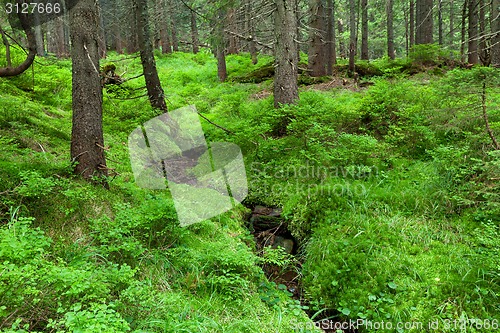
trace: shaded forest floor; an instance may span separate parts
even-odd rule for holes
[[[180,228],[169,192],[139,189],[134,183],[127,148],[128,135],[137,127],[157,115],[142,96],[143,78],[105,87],[104,96],[104,132],[109,167],[113,169],[109,191],[88,184],[71,175],[69,160],[71,121],[71,61],[42,59],[35,66],[34,84],[31,74],[0,81],[0,266],[0,329],[4,332],[271,332],[314,331],[310,319],[328,318],[336,322],[364,319],[368,322],[392,322],[391,333],[399,322],[409,323],[404,332],[420,332],[436,321],[440,332],[460,332],[452,324],[465,323],[474,329],[482,325],[499,325],[500,301],[500,154],[493,150],[481,112],[482,94],[486,94],[485,106],[495,135],[500,135],[498,71],[480,68],[467,70],[437,67],[410,76],[393,63],[375,62],[382,75],[362,79],[371,83],[360,90],[350,78],[337,77],[316,85],[302,86],[299,104],[274,110],[271,79],[256,83],[238,83],[234,81],[272,60],[263,56],[257,66],[246,56],[228,56],[229,83],[217,83],[215,61],[208,52],[195,55],[179,53],[158,57],[158,66],[170,111],[193,103],[206,118],[232,132],[225,131],[201,119],[207,142],[230,141],[242,148],[249,182],[249,194],[244,203],[247,207],[263,206],[283,209],[281,215],[297,246],[295,257],[272,247],[258,251],[246,220],[249,210],[243,206],[208,221]],[[284,273],[293,269],[300,278],[300,300],[293,299],[287,287],[268,280],[263,271],[267,264]],[[112,54],[102,64],[114,63],[121,77],[133,77],[141,72],[139,59]],[[360,332],[381,331],[361,324]]]

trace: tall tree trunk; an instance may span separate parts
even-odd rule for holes
[[[433,0],[416,0],[416,35],[415,44],[433,44]]]
[[[443,37],[443,19],[442,14],[443,9],[442,2],[444,0],[438,0],[438,43],[439,45],[443,45],[444,44]]]
[[[364,60],[368,60],[369,58],[368,45],[368,1],[366,0],[361,0],[361,7],[362,13],[361,28],[362,32],[361,43],[361,59]]]
[[[468,0],[464,0],[463,7],[462,7],[461,28],[461,38],[460,51],[461,61],[465,63],[465,54],[466,34],[466,22],[467,16]]]
[[[326,52],[325,47],[326,31],[324,30],[326,26],[325,15],[325,9],[322,0],[310,0],[309,6],[310,12],[310,42],[308,59],[309,59],[308,65],[309,73],[312,77],[317,77],[326,75]]]
[[[225,48],[226,44],[225,33],[225,22],[226,24],[225,16],[226,18],[225,8],[220,7],[217,11],[215,23],[213,41],[212,40],[213,50],[214,54],[217,60],[217,74],[220,82],[224,82],[227,78],[227,72],[226,59]]]
[[[134,0],[134,9],[136,13],[138,33],[138,42],[140,49],[140,55],[149,99],[151,106],[164,112],[167,112],[167,108],[164,97],[164,92],[159,79],[155,61],[151,38],[149,24],[147,0]]]
[[[357,33],[356,28],[356,0],[349,0],[349,14],[350,12],[349,19],[350,32],[349,53],[349,72],[354,75],[355,69],[355,65],[356,43],[356,37]]]
[[[170,17],[170,21],[171,25],[170,26],[172,39],[171,37],[172,50],[175,52],[179,51],[179,45],[177,33],[177,26],[176,19],[175,6],[174,1],[170,0],[170,14],[169,12]]]
[[[249,33],[248,44],[248,49],[251,56],[252,62],[254,65],[258,63],[257,50],[255,31],[255,21],[252,8],[252,0],[246,0],[245,11],[245,22],[247,25],[246,29]]]
[[[105,59],[107,55],[106,35],[105,30],[104,21],[104,17],[103,17],[100,3],[102,0],[96,2],[96,6],[99,18],[99,44],[98,42],[99,48],[99,55],[101,59]]]
[[[491,30],[492,34],[491,45],[491,64],[496,67],[500,67],[500,0],[492,0],[492,6],[490,18]]]
[[[169,8],[167,5],[166,0],[158,0],[157,5],[157,11],[160,15],[158,25],[159,25],[160,41],[162,52],[163,54],[167,54],[172,53],[172,49],[170,40],[169,31],[169,21],[168,17],[169,13]]]
[[[238,31],[236,21],[236,9],[234,8],[230,8],[227,12],[227,20],[228,24],[227,27],[230,32],[233,32],[227,35],[228,44],[227,53],[230,54],[238,54],[239,52],[239,38],[234,34],[236,33],[237,35]]]
[[[45,49],[44,40],[41,22],[39,13],[36,9],[33,14],[34,24],[34,30],[36,42],[36,45],[37,55],[41,57],[45,56]]]
[[[344,41],[343,35],[344,31],[344,27],[342,19],[338,19],[337,21],[337,25],[339,36],[339,47],[340,57],[345,58],[347,57],[347,52]]]
[[[477,64],[479,59],[478,54],[478,0],[468,0],[468,63],[473,64]]]
[[[388,57],[392,60],[396,59],[395,58],[394,33],[393,20],[393,0],[387,0],[387,8],[386,6],[387,14],[387,47]]]
[[[449,12],[450,16],[449,23],[449,42],[448,44],[450,48],[453,48],[454,46],[454,37],[455,33],[454,29],[454,0],[450,0],[450,7]]]
[[[199,37],[197,23],[197,15],[195,11],[191,10],[190,18],[191,20],[191,30],[192,48],[192,52],[196,55],[199,51]]]
[[[410,0],[409,11],[409,26],[410,24],[409,31],[409,43],[410,49],[414,46],[415,42],[415,2],[414,0]]]
[[[489,52],[486,42],[487,41],[486,32],[486,25],[487,23],[485,15],[485,8],[486,6],[484,0],[479,0],[479,46],[478,55],[482,65],[489,66],[491,60]]]
[[[327,75],[333,75],[333,67],[336,63],[336,47],[335,24],[335,9],[334,0],[327,0],[327,8],[326,6],[327,13],[326,17],[327,21],[327,43],[326,47],[327,69]]]
[[[72,106],[73,110],[71,148],[71,159],[75,166],[75,172],[90,180],[95,180],[95,177],[100,177],[99,181],[107,188],[107,181],[103,177],[107,175],[102,124],[102,90],[99,72],[99,51],[98,47],[99,31],[99,19],[94,0],[79,0],[70,11],[70,24],[72,68]]]
[[[290,104],[294,103],[299,99],[297,79],[298,79],[298,70],[297,45],[296,41],[297,37],[297,20],[294,12],[295,6],[295,0],[275,0],[276,8],[274,17],[275,27],[275,69],[274,90],[274,106],[277,108],[284,104]]]

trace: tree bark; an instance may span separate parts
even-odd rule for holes
[[[138,33],[138,42],[140,50],[140,54],[149,100],[152,107],[164,111],[162,112],[167,112],[167,108],[164,97],[164,93],[159,79],[155,61],[149,26],[147,0],[134,0],[134,9],[136,13]]]
[[[409,45],[410,49],[414,46],[415,42],[415,2],[414,0],[410,0],[409,9]]]
[[[416,0],[416,35],[415,44],[433,44],[433,0]]]
[[[296,103],[299,98],[297,81],[298,77],[298,67],[297,46],[296,42],[297,36],[297,23],[296,16],[294,12],[295,4],[295,0],[275,0],[276,8],[274,17],[275,25],[275,68],[274,91],[274,106],[278,109],[281,105]]]
[[[71,50],[72,62],[72,98],[73,116],[72,123],[71,156],[72,161],[75,165],[75,172],[90,180],[96,180],[107,187],[107,182],[103,177],[107,175],[102,124],[102,91],[99,73],[99,63],[98,34],[99,20],[94,0],[80,0],[70,11],[70,31],[72,46]]]
[[[191,16],[190,14],[191,24],[191,30],[192,48],[192,52],[196,55],[199,51],[199,37],[197,23],[197,15],[195,11],[191,9]]]
[[[173,51],[175,52],[179,51],[179,45],[177,33],[177,25],[175,17],[175,6],[172,0],[170,0],[170,20],[171,38],[171,42]]]
[[[45,49],[44,40],[41,23],[40,16],[40,15],[36,9],[33,14],[34,25],[34,29],[36,44],[37,55],[40,57],[44,57],[45,55]]]
[[[492,6],[490,20],[492,36],[491,43],[491,65],[495,67],[500,67],[500,0],[492,0]]]
[[[228,30],[234,33],[235,34],[228,34],[227,39],[229,43],[228,44],[227,53],[230,54],[238,54],[239,52],[239,40],[237,36],[235,35],[239,33],[238,32],[236,21],[236,12],[235,8],[230,8],[227,12],[227,22],[228,22],[227,26]]]
[[[484,0],[479,0],[479,47],[478,54],[480,61],[483,66],[489,66],[491,59],[487,47],[486,27],[487,21],[486,22],[485,9],[486,5]]]
[[[217,62],[218,76],[220,82],[225,82],[227,78],[227,68],[226,64],[225,51],[223,46],[222,45],[218,45],[216,51]]]
[[[442,2],[444,0],[438,0],[438,43],[439,45],[443,45],[444,44],[443,37],[443,20],[442,13],[443,9]]]
[[[468,64],[477,64],[479,59],[478,54],[478,0],[468,0]]]
[[[333,75],[333,67],[336,63],[336,47],[335,24],[335,9],[334,0],[327,0],[327,8],[326,6],[327,13],[326,17],[327,21],[327,46],[326,50],[327,66],[327,75]]]
[[[347,54],[347,52],[344,41],[343,35],[344,31],[344,27],[342,19],[338,19],[337,21],[337,25],[339,36],[339,47],[340,57],[345,58],[346,58]]]
[[[355,0],[349,0],[349,13],[350,11],[349,20],[350,32],[349,55],[349,72],[353,75],[355,71],[355,65],[356,43],[356,33],[357,35],[356,26],[356,4]]]
[[[460,51],[461,61],[464,62],[465,60],[465,54],[466,34],[466,22],[467,16],[468,0],[464,0],[464,3],[462,8],[461,27],[461,38]]]
[[[448,45],[452,48],[454,47],[454,37],[455,33],[454,29],[454,0],[450,0],[450,7],[449,11],[450,15],[449,24],[449,41]]]
[[[393,0],[387,0],[387,8],[386,6],[387,14],[387,47],[388,57],[392,60],[396,59],[395,58],[394,33],[393,20]]]
[[[362,16],[361,23],[362,27],[361,28],[362,32],[361,43],[361,59],[364,60],[369,60],[368,45],[368,1],[366,0],[361,0],[361,4]]]
[[[308,57],[309,61],[308,64],[309,74],[314,77],[317,77],[326,75],[326,49],[325,45],[326,33],[325,29],[326,25],[325,14],[325,9],[322,0],[310,0],[309,6],[310,14],[310,30],[309,53]]]

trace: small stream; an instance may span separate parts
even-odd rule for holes
[[[253,235],[256,245],[257,254],[261,255],[265,247],[277,248],[279,246],[284,248],[286,253],[293,255],[296,259],[295,266],[284,269],[276,265],[264,264],[262,268],[268,279],[278,285],[283,284],[292,295],[292,298],[300,301],[301,305],[309,306],[302,294],[303,290],[301,282],[301,274],[302,264],[301,259],[297,255],[300,246],[289,230],[286,222],[282,215],[282,208],[274,208],[257,205],[250,208],[252,212],[246,217],[247,227]],[[334,327],[340,327],[340,323],[336,323],[334,319],[328,319],[339,313],[335,311],[328,310],[323,312],[314,318],[315,324],[325,332],[339,332]],[[345,333],[357,333],[357,330],[348,329],[342,331]],[[305,312],[311,317],[316,314],[314,311],[310,310]],[[331,329],[325,327],[333,327]]]

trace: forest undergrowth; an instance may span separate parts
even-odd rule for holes
[[[378,74],[364,79],[367,87],[322,86],[322,90],[302,86],[299,103],[274,110],[271,79],[257,83],[237,83],[239,79],[273,60],[263,55],[255,66],[248,55],[228,56],[229,82],[218,83],[214,56],[205,51],[195,54],[158,55],[157,65],[170,110],[194,104],[198,111],[218,127],[201,118],[207,142],[235,142],[243,151],[250,190],[243,206],[209,220],[183,228],[179,226],[173,202],[168,191],[142,189],[135,185],[127,148],[128,135],[139,125],[158,115],[142,96],[143,78],[104,88],[104,133],[110,190],[89,184],[72,175],[69,154],[71,131],[71,63],[67,60],[38,59],[33,73],[0,81],[0,332],[315,332],[310,316],[338,323],[363,320],[359,332],[461,332],[498,331],[500,316],[500,151],[495,149],[491,139],[500,135],[500,104],[499,71],[491,68],[453,69],[440,64],[414,71],[417,59],[370,62]],[[267,280],[260,266],[268,259],[256,256],[254,239],[243,220],[249,208],[257,205],[282,208],[289,229],[299,245],[302,302],[292,299],[286,289]],[[125,80],[142,72],[139,58],[110,54],[101,65],[113,63]],[[270,250],[282,265],[288,257]],[[385,322],[381,330],[372,325]],[[486,113],[490,134],[485,127]]]

